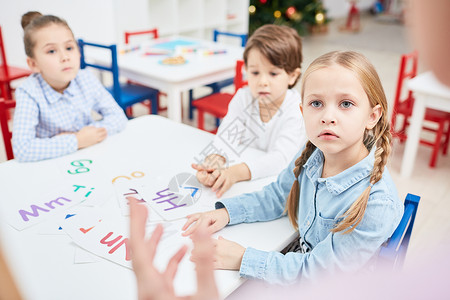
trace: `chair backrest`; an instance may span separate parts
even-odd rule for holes
[[[16,103],[14,100],[6,100],[2,98],[0,98],[0,125],[3,137],[3,138],[7,160],[13,159],[14,157],[11,141],[12,135],[8,125],[8,110],[15,107]]]
[[[128,31],[125,32],[125,44],[128,44],[130,36],[141,35],[146,35],[148,34],[153,36],[153,39],[155,39],[159,37],[159,36],[157,28],[152,29],[143,31],[136,31],[132,32]]]
[[[400,222],[387,244],[380,249],[379,258],[381,263],[386,263],[386,265],[390,266],[394,269],[400,270],[402,268],[408,247],[420,199],[419,196],[408,193],[404,203],[404,213]]]
[[[218,36],[222,35],[225,36],[236,37],[241,39],[241,46],[244,47],[245,47],[247,40],[248,37],[247,34],[240,34],[228,32],[216,30],[214,30],[213,33],[213,41],[216,42],[217,42],[218,38]]]
[[[249,84],[247,80],[244,80],[244,71],[243,73],[244,61],[242,60],[237,60],[236,65],[235,75],[234,79],[235,93],[242,87]]]
[[[0,28],[0,68],[3,69],[3,73],[7,79],[8,75],[8,68],[6,56],[5,47],[3,40],[1,25]]]
[[[78,42],[80,50],[81,58],[80,65],[81,69],[88,67],[92,67],[104,71],[108,71],[112,73],[113,79],[113,87],[112,89],[114,98],[120,105],[121,101],[121,89],[119,79],[119,71],[117,57],[117,46],[113,44],[114,45],[105,45],[87,42],[79,38]],[[111,59],[111,66],[106,66],[98,64],[90,63],[86,62],[85,55],[84,51],[86,46],[95,47],[103,49],[106,49],[110,51]]]
[[[407,94],[406,98],[402,99],[402,92],[405,80],[414,78],[417,74],[418,58],[418,51],[414,51],[411,53],[402,55],[401,58],[399,73],[398,77],[396,90],[394,100],[393,111],[393,115],[397,113],[405,114],[408,118],[412,112],[414,101],[413,93],[409,90]],[[400,105],[402,102],[402,109],[400,109]]]

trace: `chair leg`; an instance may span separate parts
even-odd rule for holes
[[[150,113],[153,114],[157,115],[158,114],[159,98],[159,94],[153,99],[149,99],[151,105],[151,109]]]
[[[447,155],[448,151],[448,148],[450,140],[450,121],[448,121],[447,124],[447,128],[445,136],[445,139],[443,147],[443,154],[446,155]]]
[[[193,116],[194,106],[192,105],[193,99],[194,101],[193,96],[193,90],[191,90],[193,89],[189,90],[189,119],[192,120],[193,118]]]
[[[437,157],[439,153],[440,147],[441,149],[442,140],[442,136],[445,124],[445,122],[440,122],[439,125],[438,129],[436,133],[436,138],[434,144],[432,155],[429,165],[432,168],[434,168],[436,164]]]
[[[198,126],[199,129],[204,130],[205,130],[204,127],[204,114],[203,110],[199,109],[197,109]]]

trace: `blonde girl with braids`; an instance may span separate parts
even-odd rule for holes
[[[294,228],[298,229],[299,238],[286,253],[260,251],[251,247],[245,248],[238,244],[220,237],[216,242],[215,267],[219,269],[239,270],[242,277],[260,279],[273,283],[285,283],[301,279],[316,278],[321,273],[352,272],[357,271],[372,262],[382,244],[392,235],[403,214],[403,204],[399,199],[392,179],[385,166],[390,152],[390,135],[386,98],[379,78],[372,64],[361,53],[348,52],[331,52],[317,58],[309,67],[303,76],[301,86],[302,101],[301,108],[309,141],[285,170],[281,172],[276,181],[257,192],[243,195],[217,202],[215,211],[187,216],[184,235],[189,235],[201,224],[208,224],[211,232],[218,231],[225,226],[245,222],[270,221],[287,214]]]

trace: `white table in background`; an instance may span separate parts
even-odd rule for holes
[[[195,39],[186,37],[173,37],[169,38],[161,38],[146,42],[140,45],[140,49],[122,54],[118,54],[118,64],[121,76],[159,90],[167,94],[168,118],[181,123],[181,92],[212,83],[234,77],[235,71],[236,60],[242,59],[243,48],[224,44],[216,43],[212,41]],[[156,46],[174,41],[191,42],[197,43],[191,47],[202,47],[205,49],[218,49],[225,50],[225,53],[205,56],[189,53],[183,54],[188,62],[182,65],[165,65],[160,62],[168,55],[144,55],[152,46]],[[92,51],[89,46],[86,50],[86,59],[92,59],[100,63],[109,63],[110,60],[104,51]],[[122,46],[118,49],[125,49],[126,46]]]
[[[13,160],[0,164],[0,245],[25,298],[35,300],[68,299],[136,299],[137,293],[135,279],[132,270],[103,259],[96,263],[74,264],[74,245],[67,235],[39,235],[41,223],[19,232],[5,222],[4,213],[10,211],[10,204],[14,197],[35,197],[46,194],[57,184],[61,175],[60,164],[64,157],[34,163],[19,163]],[[95,156],[97,162],[106,165],[122,164],[141,165],[155,171],[155,177],[160,171],[172,174],[187,171],[193,173],[190,164],[213,138],[211,134],[186,125],[175,122],[159,116],[148,115],[129,121],[124,131],[110,137],[101,143],[76,152],[87,158]],[[220,231],[220,235],[243,245],[269,251],[280,250],[293,238],[295,233],[286,217],[274,221],[230,226]],[[217,270],[215,275],[221,296],[225,297],[244,282],[236,271]],[[191,293],[196,287],[183,285],[183,276],[191,276],[194,272],[194,266],[186,257],[180,265],[175,288],[179,294]],[[268,178],[261,180],[237,183],[224,195],[227,197],[246,192],[257,190],[275,178]],[[111,201],[101,208],[109,211],[113,208],[117,209],[117,201]]]
[[[404,155],[401,168],[401,175],[404,177],[409,177],[412,173],[416,156],[426,108],[430,108],[450,112],[450,88],[439,82],[431,72],[427,72],[419,75],[412,79],[408,83],[408,88],[414,92],[415,100],[412,114],[408,131],[408,137],[406,142]]]

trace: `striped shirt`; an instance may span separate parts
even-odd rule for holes
[[[13,147],[15,158],[19,161],[37,161],[62,156],[76,151],[78,147],[75,133],[87,126],[104,127],[109,135],[119,132],[125,127],[127,119],[123,111],[117,104],[111,95],[103,86],[95,76],[87,70],[80,70],[76,76],[62,94],[55,91],[42,77],[39,73],[32,74],[21,86],[16,89],[15,96],[17,101],[13,123]],[[92,116],[92,110],[103,116],[101,120],[95,121]],[[74,134],[58,134],[71,132]]]

